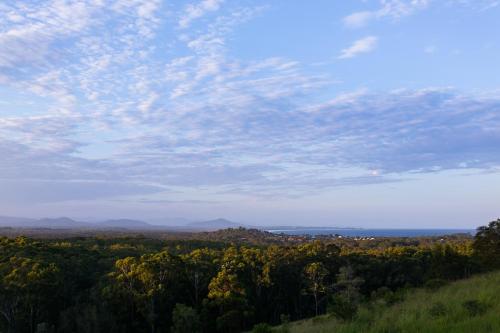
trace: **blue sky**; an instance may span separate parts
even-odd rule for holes
[[[372,227],[474,227],[500,216],[500,37],[500,1],[489,0],[239,1],[86,0],[56,1],[3,1],[0,5],[0,215],[34,216],[68,216],[80,218],[125,217],[147,219],[182,217],[194,220],[220,217],[253,224],[334,225]]]

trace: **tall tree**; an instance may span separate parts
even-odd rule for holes
[[[493,269],[500,268],[500,217],[499,219],[492,221],[486,226],[482,226],[478,228],[475,236],[473,245],[474,253],[479,259],[485,267],[487,269]]]
[[[313,296],[315,304],[315,311],[316,317],[319,313],[319,304],[329,289],[325,283],[325,278],[329,273],[322,263],[318,262],[313,262],[305,267],[304,272],[305,277],[307,282],[306,290],[305,291]]]

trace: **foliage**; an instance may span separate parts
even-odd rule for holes
[[[487,310],[489,306],[485,303],[477,300],[468,300],[464,302],[463,301],[462,305],[470,317],[471,316],[476,316],[484,314]]]
[[[440,301],[435,303],[429,308],[429,312],[430,316],[434,317],[438,317],[443,316],[446,314],[447,310],[446,306],[442,301],[441,303]]]
[[[173,325],[170,331],[172,333],[197,333],[201,331],[201,324],[199,316],[196,312],[196,310],[192,308],[182,304],[176,304],[172,314],[173,319]]]
[[[427,288],[431,290],[436,290],[446,285],[447,283],[447,281],[442,279],[430,279],[423,285]]]
[[[269,324],[265,323],[261,323],[255,325],[252,330],[251,333],[272,333],[273,331],[272,327]]]
[[[405,297],[405,290],[401,290],[393,291],[386,287],[382,287],[371,293],[371,299],[375,302],[381,303],[384,305],[392,305],[399,302],[403,301]]]
[[[8,238],[0,236],[0,332],[109,333],[156,332],[239,332],[252,329],[256,323],[281,324],[280,331],[288,331],[288,321],[306,318],[328,311],[343,321],[372,320],[364,311],[365,300],[371,299],[382,307],[400,304],[405,290],[426,285],[431,286],[467,277],[474,273],[492,268],[495,262],[487,259],[496,249],[495,237],[499,224],[492,223],[478,234],[472,252],[471,241],[467,236],[449,236],[442,239],[379,239],[365,242],[331,237],[308,238],[304,236],[291,237],[260,232],[256,230],[234,229],[215,233],[189,234],[184,239],[180,236],[100,235],[35,239],[24,237]],[[480,317],[481,306],[465,305],[460,307],[463,314]],[[449,287],[444,285],[437,293]]]
[[[477,229],[477,233],[474,240],[473,247],[475,254],[483,264],[483,267],[486,267],[490,269],[495,269],[500,268],[500,219],[491,222],[486,226],[482,226]]]
[[[348,321],[353,319],[356,314],[358,307],[356,303],[355,303],[345,295],[336,295],[331,298],[328,307],[328,312],[332,314],[338,318],[342,320]]]
[[[497,271],[454,282],[434,291],[424,288],[410,291],[404,301],[390,306],[384,306],[376,303],[374,307],[372,303],[361,305],[358,313],[352,321],[339,321],[336,317],[322,316],[323,320],[308,319],[290,323],[290,333],[325,333],[329,332],[342,333],[352,333],[356,332],[371,333],[396,332],[468,333],[472,332],[479,333],[500,332],[500,300],[497,295],[500,295],[500,272]],[[478,303],[481,311],[475,315],[470,315],[464,304],[472,304],[475,309]]]
[[[322,263],[318,262],[314,262],[307,265],[304,269],[305,280],[307,281],[307,286],[305,290],[314,297],[315,305],[315,313],[316,317],[319,314],[318,311],[319,302],[322,301],[320,297],[328,291],[328,287],[325,283],[325,279],[329,273]]]

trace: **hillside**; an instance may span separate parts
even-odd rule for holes
[[[500,272],[495,272],[455,282],[436,291],[420,289],[408,294],[404,301],[389,307],[376,303],[360,309],[357,317],[350,323],[342,322],[327,315],[291,323],[289,333],[325,333],[329,332],[344,333],[362,332],[367,333],[404,333],[408,332],[443,333],[447,332],[464,333],[500,332]]]
[[[223,218],[220,218],[212,220],[188,223],[186,227],[197,230],[218,230],[230,228],[237,228],[242,227],[245,225],[239,223],[233,222]]]
[[[104,229],[121,229],[138,230],[161,229],[166,229],[166,227],[160,226],[155,226],[142,221],[127,219],[106,220],[93,223],[74,220],[66,217],[34,219],[13,217],[6,217],[0,216],[0,227],[21,228],[34,228],[57,229],[67,229],[78,230],[83,229],[87,230]]]
[[[105,228],[116,228],[133,229],[137,229],[141,230],[153,228],[155,227],[145,222],[136,220],[126,219],[117,219],[115,220],[108,220],[101,222],[96,223],[94,227]]]

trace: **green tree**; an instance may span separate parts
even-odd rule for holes
[[[30,332],[34,332],[36,326],[44,320],[43,311],[48,310],[42,304],[50,304],[49,300],[54,300],[58,293],[58,287],[60,284],[60,272],[57,266],[53,263],[46,263],[29,258],[17,257],[12,257],[6,262],[0,263],[0,312],[6,321],[9,332],[19,332],[26,329]]]
[[[181,256],[185,264],[185,273],[189,283],[192,301],[195,307],[199,307],[204,296],[206,296],[208,292],[208,286],[213,277],[215,277],[217,273],[219,252],[217,251],[206,248],[196,249],[188,254]]]
[[[343,320],[350,320],[356,314],[360,297],[359,290],[360,285],[364,282],[362,278],[355,276],[354,271],[351,265],[341,267],[337,276],[337,282],[335,285],[337,292],[331,299],[327,310]]]
[[[360,277],[356,277],[354,271],[351,265],[341,267],[337,276],[337,281],[335,286],[339,291],[344,293],[348,300],[355,302],[359,301],[359,287],[363,284],[364,280]]]
[[[269,324],[265,323],[259,323],[254,326],[251,332],[252,333],[272,333],[273,331],[272,327]]]
[[[329,273],[322,263],[318,262],[313,262],[305,267],[304,272],[305,277],[307,282],[306,293],[310,294],[313,296],[315,304],[315,315],[317,316],[319,313],[319,304],[322,299],[329,289],[325,283],[325,278]]]
[[[115,293],[122,294],[131,304],[131,309],[137,309],[142,316],[147,322],[152,333],[156,332],[157,324],[161,313],[165,311],[171,312],[174,305],[175,298],[175,294],[180,294],[183,289],[182,284],[185,280],[182,274],[182,263],[178,257],[172,255],[166,251],[153,254],[143,255],[139,259],[131,257],[117,260],[115,264],[115,271],[108,276],[117,284],[114,288]]]
[[[171,333],[196,333],[201,332],[201,325],[200,318],[196,310],[183,304],[176,304],[172,314],[172,318],[173,324],[171,328]]]
[[[491,221],[487,226],[482,226],[478,228],[474,239],[473,246],[474,253],[479,259],[483,265],[487,269],[495,269],[500,268],[500,218],[495,221]]]

